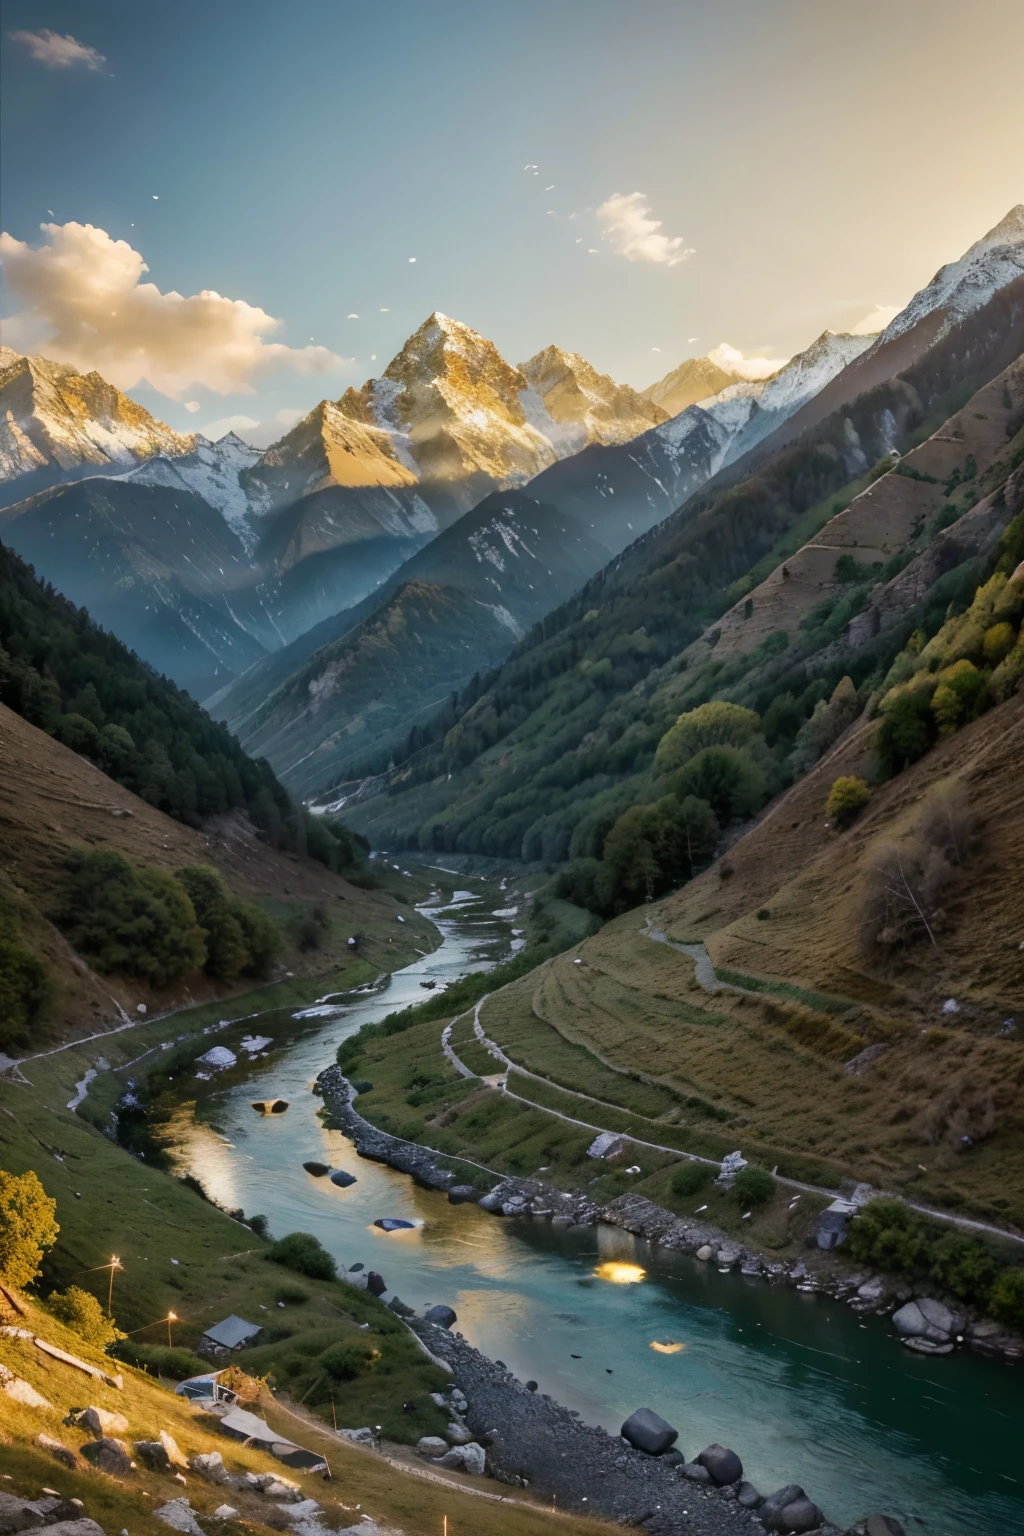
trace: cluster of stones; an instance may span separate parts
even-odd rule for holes
[[[446,1394],[435,1391],[431,1396],[436,1405],[451,1415],[443,1437],[428,1436],[421,1438],[416,1447],[416,1452],[434,1465],[448,1469],[455,1469],[482,1476],[487,1469],[485,1449],[475,1439],[466,1422],[469,1405],[468,1400],[458,1387],[451,1387]]]
[[[476,1203],[494,1215],[548,1219],[559,1225],[594,1225],[601,1222],[619,1227],[653,1244],[772,1283],[793,1285],[806,1292],[820,1291],[847,1302],[857,1312],[887,1315],[898,1307],[892,1321],[903,1343],[917,1352],[942,1356],[961,1344],[978,1354],[1013,1362],[1024,1358],[1022,1341],[992,1321],[947,1306],[939,1300],[915,1296],[911,1288],[869,1275],[825,1279],[802,1261],[770,1261],[729,1238],[711,1224],[692,1217],[680,1217],[638,1194],[625,1194],[602,1206],[595,1205],[583,1191],[565,1193],[536,1178],[494,1176],[495,1186]],[[451,1202],[478,1199],[474,1186],[457,1183],[457,1176],[429,1149],[405,1142],[373,1127],[352,1107],[353,1089],[336,1065],[322,1072],[316,1083],[337,1124],[350,1135],[360,1155],[394,1166],[425,1186],[446,1192]]]

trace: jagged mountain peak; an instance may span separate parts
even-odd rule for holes
[[[588,443],[621,444],[668,419],[668,413],[658,404],[644,397],[629,386],[616,383],[609,375],[600,373],[578,353],[551,344],[519,366],[519,370],[558,430],[557,437],[547,430],[557,448],[570,452],[577,451]],[[539,414],[532,410],[532,419],[544,430]],[[529,411],[533,402],[523,401]]]
[[[660,407],[671,417],[702,401],[708,400],[726,388],[741,381],[741,376],[726,370],[707,356],[696,358],[688,358],[658,381],[643,390],[641,395]]]
[[[936,339],[989,301],[998,290],[1024,274],[1024,203],[1014,205],[1003,219],[975,243],[958,259],[941,267],[929,284],[918,292],[882,333],[878,340],[879,346],[909,331],[927,316],[938,313]]]

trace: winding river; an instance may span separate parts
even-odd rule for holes
[[[927,1360],[898,1347],[883,1319],[861,1320],[837,1301],[768,1284],[650,1248],[614,1228],[562,1230],[543,1222],[505,1221],[418,1187],[396,1171],[359,1159],[343,1134],[323,1129],[309,1088],[342,1039],[363,1025],[423,999],[422,980],[446,981],[493,964],[509,952],[510,917],[493,913],[465,891],[431,914],[444,935],[440,948],[395,975],[387,989],[293,1013],[271,1008],[248,1021],[253,1031],[273,1037],[271,1053],[231,1086],[196,1082],[197,1101],[181,1106],[173,1126],[177,1159],[225,1206],[266,1213],[273,1233],[309,1230],[343,1263],[361,1262],[382,1272],[389,1286],[413,1307],[444,1300],[456,1308],[459,1328],[471,1342],[591,1421],[614,1430],[635,1406],[650,1405],[676,1425],[687,1456],[715,1439],[740,1451],[747,1475],[766,1493],[788,1480],[802,1482],[835,1522],[848,1523],[874,1508],[892,1513],[926,1536],[1024,1536],[1024,1476],[1020,1454],[1024,1379],[1018,1371],[965,1354]],[[345,1191],[305,1173],[301,1164],[311,1158],[350,1170],[359,1181]],[[282,1116],[256,1116],[251,1099],[284,1096],[292,1107]],[[385,1235],[371,1223],[381,1215],[412,1219],[415,1230]],[[624,1281],[635,1266],[645,1278]]]

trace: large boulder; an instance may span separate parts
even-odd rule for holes
[[[330,1172],[329,1165],[316,1160],[309,1160],[302,1163],[302,1168],[314,1177],[320,1178],[326,1175]]]
[[[171,1462],[167,1451],[163,1444],[159,1441],[134,1441],[134,1453],[137,1460],[150,1470],[162,1473],[169,1473],[171,1469]]]
[[[330,1175],[330,1182],[338,1187],[345,1188],[350,1187],[357,1182],[356,1176],[343,1169],[336,1169]]]
[[[470,1442],[464,1445],[451,1448],[445,1455],[438,1459],[438,1465],[447,1469],[460,1469],[472,1475],[484,1475],[486,1468],[486,1455],[484,1449],[476,1442]]]
[[[660,1459],[662,1464],[672,1467],[683,1467],[686,1463],[686,1459],[683,1453],[677,1449],[673,1448],[664,1453]]]
[[[473,1202],[476,1198],[476,1192],[472,1185],[452,1185],[447,1192],[449,1202],[455,1204]]]
[[[80,1447],[82,1456],[99,1470],[116,1477],[128,1476],[133,1471],[130,1449],[124,1441],[113,1437],[104,1437],[98,1440],[87,1442]]]
[[[464,1446],[472,1442],[474,1437],[466,1425],[453,1421],[446,1426],[445,1436],[450,1446]]]
[[[417,1454],[428,1459],[437,1459],[446,1455],[449,1448],[445,1440],[437,1436],[425,1436],[418,1441],[415,1449]]]
[[[47,1536],[104,1536],[104,1532],[97,1522],[89,1518],[79,1515],[76,1519],[57,1522],[46,1527]]]
[[[191,1470],[208,1481],[215,1484],[225,1484],[228,1479],[228,1474],[224,1465],[222,1454],[218,1451],[203,1453],[198,1453],[189,1457],[188,1465]]]
[[[894,1327],[901,1337],[912,1337],[925,1336],[928,1332],[930,1326],[916,1302],[909,1302],[893,1313],[892,1322]]]
[[[43,1517],[32,1502],[0,1490],[0,1536],[12,1536],[16,1533],[43,1525]]]
[[[366,1284],[367,1290],[375,1296],[381,1296],[388,1288],[382,1276],[377,1272],[370,1270],[367,1275]]]
[[[757,1510],[764,1501],[756,1488],[748,1481],[741,1481],[737,1493],[737,1503],[743,1508],[750,1510]]]
[[[36,1444],[52,1457],[70,1470],[74,1470],[78,1464],[77,1455],[73,1449],[67,1446],[62,1442],[40,1431],[36,1438]]]
[[[699,1453],[695,1460],[700,1464],[706,1467],[713,1481],[720,1486],[736,1482],[742,1477],[743,1467],[739,1456],[733,1451],[717,1443],[713,1443]]]
[[[620,1430],[622,1438],[639,1450],[653,1456],[660,1456],[673,1445],[678,1438],[678,1431],[651,1409],[640,1408],[627,1418]]]
[[[186,1497],[182,1497],[170,1501],[152,1512],[154,1517],[162,1523],[188,1536],[205,1536]]]
[[[76,1522],[81,1518],[81,1502],[65,1498],[58,1494],[52,1494],[34,1501],[36,1508],[40,1511],[47,1528],[59,1523]]]
[[[129,1427],[129,1420],[120,1413],[107,1411],[95,1406],[90,1406],[79,1414],[77,1421],[79,1425],[92,1431],[97,1438],[125,1436]]]
[[[806,1497],[804,1490],[798,1485],[787,1485],[766,1497],[759,1511],[760,1519],[767,1530],[784,1532],[790,1529],[779,1522],[783,1511],[787,1507]]]
[[[494,1214],[498,1214],[502,1212],[503,1204],[502,1198],[493,1192],[483,1196],[477,1203],[481,1208],[490,1213]]]
[[[457,1314],[452,1308],[444,1304],[436,1304],[428,1309],[424,1314],[425,1321],[449,1330],[457,1320]]]
[[[685,1462],[677,1468],[679,1473],[689,1481],[699,1485],[710,1486],[712,1482],[711,1475],[705,1467],[695,1462]]]
[[[958,1320],[950,1310],[942,1302],[926,1297],[917,1298],[916,1306],[928,1325],[943,1334],[948,1335],[956,1331]]]

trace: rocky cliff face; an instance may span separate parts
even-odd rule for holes
[[[706,401],[731,385],[741,382],[740,375],[726,372],[708,357],[688,359],[642,392],[644,397],[662,408],[669,417],[675,416],[692,405]]]
[[[83,375],[73,367],[36,356],[23,356],[6,347],[0,349],[0,494],[4,505],[55,482],[87,474],[126,470],[158,454],[185,455],[193,450],[197,438],[176,433],[93,372]]]

